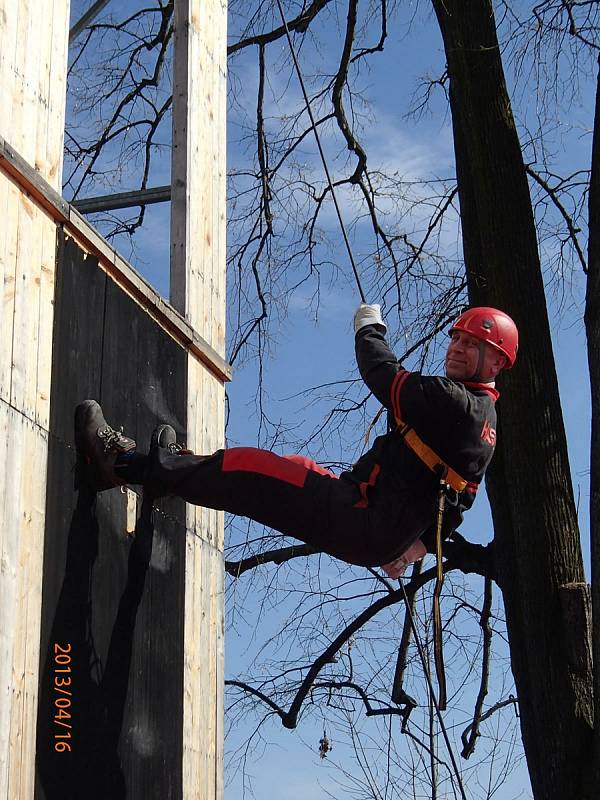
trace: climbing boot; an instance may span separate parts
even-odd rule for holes
[[[115,473],[115,462],[120,455],[130,453],[136,449],[136,441],[122,434],[122,430],[114,430],[106,421],[99,404],[93,400],[85,400],[75,408],[75,441],[77,456],[75,479],[75,490],[79,489],[85,483],[96,492],[122,485],[126,482]]]

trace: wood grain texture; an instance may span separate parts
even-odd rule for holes
[[[15,309],[15,288],[17,264],[18,226],[20,199],[20,192],[11,180],[0,174],[0,185],[4,201],[4,225],[0,227],[2,234],[0,256],[0,268],[2,275],[0,306],[0,398],[10,404],[12,369],[14,317]]]
[[[0,399],[0,710],[0,729],[4,734],[0,738],[0,796],[19,798],[32,797],[35,755],[35,722],[38,682],[41,586],[46,478],[47,433]]]
[[[67,61],[69,0],[48,0],[43,11],[35,0],[22,0],[18,3],[0,0],[0,94],[3,112],[0,118],[0,134],[57,190],[61,184],[64,129],[66,65]]]
[[[225,172],[226,4],[220,0],[183,0],[175,5],[174,85],[171,225],[171,302],[216,352],[223,354],[225,344]],[[223,514],[188,505],[187,516],[185,603],[184,739],[183,780],[185,800],[220,800],[223,795],[222,763],[223,752]],[[188,359],[187,444],[198,453],[210,453],[222,446],[224,433],[224,392],[222,384],[197,361]]]
[[[34,782],[43,558],[54,288],[56,227],[54,221],[10,175],[0,171],[0,647],[0,797],[33,798]],[[31,172],[60,188],[64,125],[68,0],[52,0],[43,7],[31,0],[16,3],[0,0],[0,135],[21,153]]]
[[[225,170],[226,136],[225,121],[226,73],[226,4],[220,0],[184,0],[176,5],[175,32],[171,226],[171,299],[173,304],[217,352],[223,353],[225,338],[224,320],[225,230]]]

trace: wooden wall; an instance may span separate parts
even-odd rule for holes
[[[223,445],[224,385],[231,372],[224,360],[225,280],[225,122],[226,4],[221,0],[176,0],[171,256],[172,310],[60,196],[69,0],[44,2],[0,0],[0,449],[0,798],[190,798],[221,800],[223,793],[223,515],[163,500],[151,526],[149,510],[133,493],[73,494],[71,468],[74,459],[71,416],[74,403],[90,395],[102,401],[110,421],[124,426],[145,446],[156,421],[169,420],[196,452],[209,452]],[[70,717],[56,717],[68,696]],[[72,678],[72,693],[60,682],[64,676]],[[141,518],[134,541],[127,534]],[[70,740],[79,750],[56,745]],[[57,225],[61,228],[57,261]],[[35,779],[36,735],[38,772]]]
[[[124,494],[118,489],[98,494],[73,491],[73,408],[83,397],[99,399],[109,422],[121,426],[138,441],[141,451],[148,448],[152,430],[158,422],[170,422],[183,439],[186,435],[187,353],[123,291],[73,239],[60,235],[54,333],[44,571],[36,798],[52,799],[78,797],[94,800],[158,797],[171,800],[182,797],[184,568],[186,522],[184,502],[170,497],[153,503],[152,522],[142,510],[141,490]],[[57,721],[56,700],[65,677],[69,677],[70,705],[63,720],[70,728]],[[69,651],[69,673],[61,673],[55,658],[57,647]],[[134,539],[130,534],[138,518],[138,529]]]
[[[4,173],[0,172],[0,395],[0,798],[31,798],[33,794],[36,708],[37,703],[43,542],[50,401],[51,359],[55,265],[55,225],[45,212]],[[0,135],[25,158],[50,185],[58,190],[61,182],[69,5],[68,0],[48,0],[40,14],[40,4],[30,0],[0,0]]]

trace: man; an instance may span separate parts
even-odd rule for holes
[[[339,477],[301,456],[282,457],[257,448],[232,448],[202,457],[177,448],[172,427],[164,425],[159,428],[148,456],[137,453],[135,442],[107,425],[99,405],[91,399],[78,405],[75,415],[75,436],[78,455],[77,482],[86,481],[96,492],[122,484],[142,484],[154,495],[176,494],[188,502],[245,516],[352,564],[367,566],[384,566],[392,577],[401,573],[403,565],[426,551],[418,542],[433,524],[441,478],[445,482],[448,501],[444,521],[444,536],[456,528],[470,506],[492,456],[496,438],[495,379],[501,369],[513,367],[518,347],[518,333],[514,322],[500,310],[485,307],[468,309],[452,326],[445,361],[445,377],[425,376],[404,370],[385,341],[386,330],[378,305],[361,304],[354,316],[357,363],[365,384],[394,417],[393,430],[376,439],[371,449]]]

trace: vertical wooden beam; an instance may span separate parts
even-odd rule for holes
[[[48,438],[55,259],[55,223],[5,174],[0,172],[0,473],[0,797],[27,798],[34,797],[35,731],[38,688],[42,563]],[[50,0],[42,5],[34,0],[0,0],[0,135],[32,165],[56,190],[61,185],[69,0]]]
[[[171,302],[218,353],[224,354],[225,304],[225,117],[226,95],[226,0],[175,0],[175,28],[171,237]],[[183,783],[185,799],[220,800],[223,795],[222,773],[223,741],[223,514],[188,506],[186,560]],[[222,446],[224,433],[224,385],[209,372],[190,357],[188,368],[188,445],[197,452],[210,452]]]

